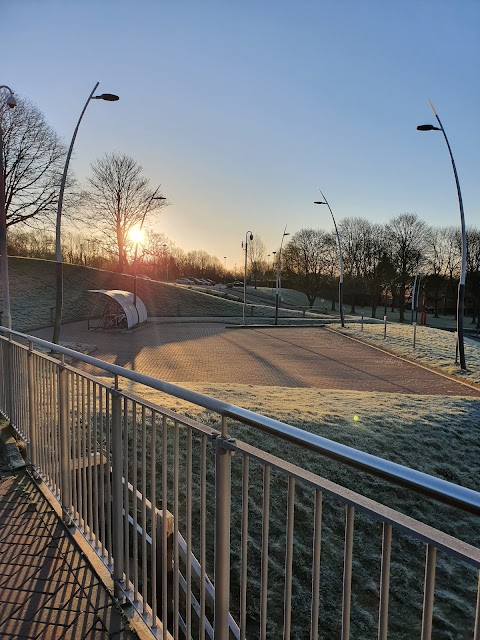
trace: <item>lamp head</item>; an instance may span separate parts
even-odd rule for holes
[[[325,205],[326,203],[327,202],[319,201],[315,201],[314,204],[321,205]]]
[[[16,99],[15,98],[13,94],[10,94],[8,98],[7,99],[6,103],[8,106],[8,107],[12,109],[16,107],[17,105]]]
[[[118,101],[120,97],[114,94],[104,93],[98,96],[93,96],[94,99],[101,99],[107,101]]]
[[[425,125],[421,125],[417,126],[417,130],[422,131],[438,130],[438,131],[442,130],[440,128],[430,124],[423,124]]]
[[[253,235],[254,234],[250,233],[250,238],[251,242],[253,239]]]

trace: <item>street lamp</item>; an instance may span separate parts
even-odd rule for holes
[[[461,191],[457,172],[452,152],[446,133],[438,115],[431,101],[429,101],[433,112],[440,126],[439,127],[429,124],[416,126],[418,131],[429,131],[433,130],[442,132],[449,152],[455,179],[458,197],[460,213],[462,246],[461,247],[461,271],[458,289],[457,306],[457,340],[460,365],[462,370],[466,369],[464,346],[464,332],[463,328],[464,320],[464,306],[465,290],[466,268],[466,260],[467,250],[465,221]]]
[[[7,237],[6,211],[5,194],[6,191],[4,179],[3,150],[3,137],[1,125],[0,119],[0,254],[2,278],[3,314],[2,325],[10,329],[12,325],[11,316],[9,283],[8,268]],[[9,93],[6,102],[9,108],[14,108],[17,104],[12,90],[7,85],[0,85],[0,89],[6,89]]]
[[[273,298],[273,288],[275,280],[275,257],[277,252],[276,251],[272,251],[273,256],[272,271],[272,300]]]
[[[81,113],[72,137],[69,149],[66,158],[58,199],[56,225],[56,300],[54,329],[52,342],[58,344],[60,338],[60,334],[62,318],[63,294],[63,265],[61,245],[61,221],[64,191],[65,187],[69,164],[78,130],[84,114],[92,98],[111,102],[119,100],[117,95],[106,93],[96,96],[93,95],[99,84],[97,81],[87,100]]]
[[[281,294],[281,256],[284,238],[291,234],[286,232],[287,225],[286,225],[283,233],[279,252],[278,253],[277,265],[276,282],[276,291],[275,314],[275,325],[279,324],[278,323],[279,299]]]
[[[245,250],[244,285],[244,291],[243,314],[243,323],[245,326],[246,298],[246,291],[247,269],[247,263],[248,241],[248,237],[253,242],[253,235],[251,231],[247,231],[245,238],[245,246],[242,241],[242,246]]]
[[[345,325],[344,321],[343,298],[343,260],[340,237],[336,222],[331,208],[326,198],[323,193],[319,190],[324,200],[325,201],[317,201],[313,204],[322,205],[326,205],[330,211],[334,225],[337,238],[338,247],[339,255],[339,265],[340,269],[339,282],[339,298],[340,316],[342,329]]]

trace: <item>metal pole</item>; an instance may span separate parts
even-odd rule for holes
[[[3,316],[2,325],[10,329],[12,325],[11,317],[10,294],[9,286],[8,263],[7,238],[6,209],[5,196],[6,198],[6,189],[4,179],[3,142],[3,134],[0,120],[0,260],[3,303]],[[0,89],[6,88],[10,91],[10,95],[13,96],[13,92],[3,84]]]
[[[27,374],[29,418],[29,456],[33,466],[38,467],[38,445],[37,432],[36,409],[36,395],[33,360],[33,344],[30,340],[28,347],[27,364]]]
[[[339,300],[340,312],[341,326],[344,327],[345,325],[344,319],[343,300],[343,259],[340,236],[334,216],[331,208],[325,196],[321,190],[319,190],[331,214],[334,225],[337,238],[338,247],[339,255],[339,266],[340,270],[339,279]]]
[[[466,370],[466,365],[464,347],[464,331],[463,327],[464,321],[464,308],[467,246],[466,241],[466,230],[463,203],[458,175],[452,152],[445,130],[433,105],[430,100],[430,105],[439,124],[445,139],[450,156],[456,184],[460,213],[462,245],[461,254],[461,270],[458,290],[457,307],[457,324],[458,346],[461,370]]]
[[[418,270],[416,275],[414,279],[411,297],[411,324],[413,324],[414,320],[415,303],[416,293],[417,282],[418,274]]]
[[[112,516],[113,538],[113,578],[116,598],[120,597],[121,592],[120,583],[123,583],[124,575],[124,538],[123,505],[123,491],[122,470],[123,466],[122,445],[122,431],[121,394],[118,385],[118,376],[115,376],[115,381],[114,388],[111,392],[112,400],[112,423],[111,427],[112,439]],[[125,513],[125,517],[128,517],[128,513]]]
[[[81,113],[74,132],[66,158],[60,189],[58,200],[56,224],[56,298],[54,330],[52,342],[58,344],[60,336],[62,318],[63,296],[63,262],[61,244],[61,221],[64,191],[66,182],[69,164],[73,149],[76,137],[81,121],[91,99],[100,82],[97,82],[90,94]]]
[[[246,290],[247,268],[247,264],[248,242],[248,237],[250,237],[250,240],[253,240],[253,235],[251,231],[247,231],[245,238],[245,251],[244,274],[244,290],[243,313],[243,323],[245,326],[246,320],[245,321],[246,312]]]
[[[62,513],[64,522],[70,525],[71,521],[70,513],[72,504],[72,498],[71,479],[72,469],[69,437],[68,404],[68,373],[64,363],[64,355],[61,353],[61,359],[58,368],[58,406],[60,441],[60,473]]]
[[[386,338],[387,326],[387,317],[388,316],[384,315],[384,334],[383,338],[385,339]]]
[[[215,587],[214,620],[215,638],[224,639],[229,638],[229,627],[228,623],[229,609],[230,577],[230,518],[231,496],[231,454],[226,446],[227,438],[226,428],[227,418],[222,417],[222,434],[214,440],[216,466],[215,479],[215,502],[216,506],[215,517]]]
[[[282,238],[280,248],[278,254],[277,264],[276,285],[276,293],[275,316],[275,325],[278,325],[278,319],[279,305],[281,294],[281,257],[283,245],[284,238],[287,235],[286,230],[287,226],[286,224]]]

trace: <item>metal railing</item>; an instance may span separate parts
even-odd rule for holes
[[[408,489],[417,508],[434,511],[453,507],[477,528],[480,509],[479,493],[351,448],[244,409],[2,327],[0,341],[0,410],[26,441],[33,466],[60,503],[66,521],[75,524],[110,569],[118,597],[130,599],[158,638],[300,638],[399,637],[444,638],[454,626],[457,636],[480,639],[477,588],[480,553],[478,548],[323,477],[325,465],[337,463],[342,475],[373,476]],[[124,378],[204,408],[217,419],[204,424],[120,389]],[[91,374],[91,367],[112,377],[108,379]],[[76,367],[65,360],[74,358]]]

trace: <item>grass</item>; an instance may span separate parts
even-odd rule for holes
[[[289,389],[226,384],[182,385],[191,389],[281,420],[311,432],[473,489],[477,488],[477,451],[480,398],[425,396],[308,389]],[[477,544],[479,519],[413,494],[314,454],[297,450],[290,444],[268,436],[249,427],[230,422],[230,435],[407,514],[472,544]],[[393,611],[390,622],[390,636],[396,638],[418,638],[420,633],[425,546],[398,532],[394,535],[392,558],[392,589]],[[355,523],[352,617],[352,638],[374,638],[377,616],[381,545],[381,527],[357,512]],[[439,639],[468,637],[473,624],[477,577],[475,571],[439,553],[434,634]],[[337,500],[325,498],[322,527],[321,639],[339,638],[344,522],[344,508]],[[296,488],[294,566],[294,637],[308,637],[312,554],[312,491],[299,483]],[[282,633],[286,514],[286,480],[280,473],[272,473],[270,520],[270,577],[268,638],[279,638]],[[261,466],[252,463],[250,476],[249,589],[248,638],[258,638],[260,585],[263,482]],[[238,602],[241,494],[242,485],[241,458],[235,456],[232,469],[232,610],[238,617]],[[219,428],[217,417],[198,407],[135,385],[131,389],[149,400]],[[128,381],[122,381],[122,389],[128,390]],[[214,526],[211,512],[208,527]]]

